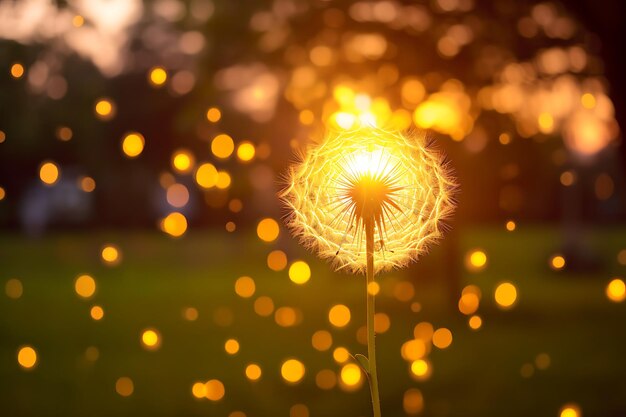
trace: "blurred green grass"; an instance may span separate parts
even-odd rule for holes
[[[312,416],[370,416],[368,384],[354,392],[320,390],[315,383],[315,374],[322,369],[340,370],[329,352],[317,352],[311,345],[311,336],[315,330],[328,329],[333,333],[334,346],[345,346],[353,353],[365,353],[366,348],[355,340],[356,330],[365,323],[363,278],[334,273],[284,235],[275,245],[262,244],[250,230],[232,234],[193,232],[177,241],[155,233],[127,233],[63,234],[33,240],[14,235],[0,235],[0,282],[19,278],[25,290],[17,301],[0,295],[0,414],[8,416],[225,416],[240,409],[248,416],[288,416],[292,404],[307,404]],[[551,227],[522,227],[512,233],[493,228],[473,228],[447,240],[413,268],[380,276],[382,289],[377,308],[391,317],[391,329],[377,338],[384,416],[403,416],[402,397],[407,388],[420,388],[425,400],[424,416],[556,416],[564,403],[577,402],[586,416],[626,416],[626,303],[614,304],[607,300],[603,292],[610,278],[626,272],[616,261],[616,253],[625,246],[623,229],[597,230],[589,235],[589,244],[607,267],[602,272],[580,275],[552,272],[546,261],[559,245],[559,231]],[[471,248],[482,247],[488,255],[488,267],[480,273],[462,272],[462,284],[476,284],[484,293],[479,311],[484,325],[478,332],[469,329],[466,318],[449,302],[450,284],[448,278],[450,253],[458,259]],[[417,382],[409,377],[408,365],[400,356],[400,345],[411,337],[414,325],[423,321],[450,328],[455,336],[451,348],[431,352],[433,374],[427,381]],[[289,281],[286,271],[274,272],[266,267],[266,255],[276,247],[285,250],[291,259],[305,259],[312,267],[312,279],[302,287]],[[263,294],[272,297],[276,306],[291,306],[302,310],[303,322],[292,328],[278,327],[272,318],[255,315],[252,301]],[[219,403],[195,399],[190,392],[193,382],[217,378],[225,384],[226,394]],[[515,309],[499,311],[493,303],[493,289],[502,280],[514,281],[519,295]],[[304,380],[296,386],[287,386],[280,377],[280,363],[291,356],[302,360],[307,368]],[[422,310],[412,313],[409,302],[400,302],[392,296],[396,281],[412,281]],[[352,320],[345,329],[332,329],[326,317],[330,306],[343,302],[352,310]],[[74,279],[84,272],[96,277],[97,293],[91,300],[80,299],[74,292]],[[26,343],[36,347],[39,357],[37,368],[23,372],[15,361],[18,348]],[[110,242],[120,246],[124,260],[116,267],[103,266],[98,255],[102,244]],[[139,342],[142,329],[155,326],[162,335],[162,348],[153,352],[144,350]],[[234,293],[234,281],[245,274],[254,278],[257,291],[252,299],[242,299]],[[552,365],[524,379],[519,372],[524,363],[533,363],[538,353],[549,353]],[[128,399],[115,394],[115,381],[122,376],[133,378],[135,391]],[[260,364],[264,374],[258,382],[247,381],[243,370],[251,361]],[[232,311],[233,323],[225,327],[215,324],[214,313],[225,308]],[[240,341],[241,349],[236,356],[227,356],[222,345],[231,336]],[[198,309],[200,318],[192,322],[182,319],[182,310],[190,305]],[[88,314],[93,304],[104,307],[105,319],[95,323]],[[85,349],[95,345],[101,354],[95,363],[85,360]]]

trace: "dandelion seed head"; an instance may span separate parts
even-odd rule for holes
[[[441,238],[444,228],[442,221],[450,215],[454,207],[454,191],[456,187],[443,156],[429,145],[423,133],[404,134],[369,127],[333,133],[322,143],[312,146],[287,173],[287,185],[281,195],[288,208],[286,223],[295,236],[322,258],[330,260],[336,269],[356,273],[366,271],[365,221],[370,218],[374,225],[376,258],[375,271],[379,272],[405,266],[426,252],[430,246]]]

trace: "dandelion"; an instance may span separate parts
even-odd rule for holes
[[[444,226],[441,221],[450,215],[454,206],[453,194],[456,186],[451,177],[450,171],[441,154],[432,149],[422,133],[408,135],[368,127],[350,131],[344,131],[329,137],[322,143],[311,147],[287,173],[287,186],[281,195],[289,210],[286,221],[293,234],[322,258],[330,260],[337,270],[366,274],[368,287],[373,282],[375,273],[405,266],[427,252],[428,248],[442,237]],[[369,379],[375,417],[380,416],[374,337],[375,292],[367,292],[368,359],[361,354],[356,357]]]
[[[453,208],[453,192],[455,185],[441,154],[431,149],[423,135],[406,136],[373,128],[364,128],[350,132],[342,132],[311,148],[289,171],[287,176],[288,186],[281,194],[289,209],[287,225],[303,244],[317,252],[320,257],[331,260],[336,269],[357,273],[365,272],[367,265],[366,235],[370,225],[374,232],[374,251],[379,255],[375,264],[375,273],[405,266],[426,252],[430,246],[441,238],[443,230],[442,220],[450,214]]]

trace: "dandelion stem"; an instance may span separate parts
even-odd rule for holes
[[[367,337],[368,353],[369,371],[368,378],[372,400],[374,417],[381,417],[381,411],[378,384],[376,360],[374,319],[375,315],[375,294],[371,289],[370,283],[374,283],[374,219],[371,217],[364,219],[366,242],[366,271],[367,281],[366,285],[367,301]]]

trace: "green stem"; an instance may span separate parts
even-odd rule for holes
[[[367,339],[368,351],[369,373],[368,377],[372,400],[374,417],[381,417],[381,411],[377,375],[374,322],[375,312],[375,296],[370,285],[374,280],[374,220],[370,218],[365,220],[366,250],[367,302]]]

